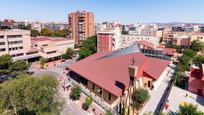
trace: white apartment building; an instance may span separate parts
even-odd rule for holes
[[[13,56],[14,60],[24,59],[28,58],[27,56],[27,52],[28,54],[33,51],[31,49],[31,48],[30,31],[26,30],[1,30],[0,33],[0,56],[6,54],[11,54],[9,55]]]
[[[131,35],[121,35],[121,41],[122,39],[121,43],[121,45],[122,43],[121,48],[124,48],[131,45],[137,41],[147,41],[151,43],[155,46],[159,44],[160,38],[159,37],[151,36],[145,36]]]
[[[26,30],[1,30],[0,33],[0,56],[7,54],[11,55],[12,56],[14,60],[31,60],[35,58],[40,58],[40,57],[52,59],[51,58],[59,57],[66,52],[67,48],[74,48],[74,40],[70,39],[60,38],[55,38],[41,37],[31,38],[30,35],[30,31]]]

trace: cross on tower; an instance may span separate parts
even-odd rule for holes
[[[134,57],[131,59],[132,65],[133,67],[136,61]]]

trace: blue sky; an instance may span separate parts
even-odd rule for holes
[[[9,18],[20,20],[32,20],[37,21],[35,20],[44,21],[58,21],[67,22],[67,13],[78,10],[85,10],[89,11],[94,12],[95,16],[95,22],[110,21],[119,21],[123,23],[151,22],[171,22],[175,21],[182,22],[199,22],[204,23],[204,0],[1,0],[0,15],[0,19]]]

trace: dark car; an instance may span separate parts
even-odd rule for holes
[[[3,83],[4,81],[17,77],[14,75],[4,74],[0,74],[0,83]]]

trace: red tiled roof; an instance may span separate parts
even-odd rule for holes
[[[174,54],[176,51],[176,49],[172,48],[162,48],[164,54],[169,55],[174,55]]]
[[[41,36],[43,37],[32,37],[31,40],[34,41],[57,41],[55,42],[59,41],[63,41],[65,39],[61,38],[53,38],[45,37]]]
[[[143,45],[150,48],[154,48],[154,45],[150,42],[143,40],[140,41],[134,42],[140,45]]]
[[[148,57],[144,56],[144,54],[140,53],[133,53],[116,56],[108,58],[102,58],[100,59],[98,58],[106,55],[110,53],[111,52],[100,52],[95,54],[94,54],[76,63],[69,66],[70,69],[75,72],[87,79],[98,85],[104,89],[108,91],[117,96],[120,96],[122,92],[122,89],[121,89],[115,85],[115,82],[118,81],[124,84],[127,88],[129,83],[129,79],[128,68],[131,64],[131,58],[135,58],[136,60],[135,65],[139,67],[138,73],[135,79],[139,79],[143,74],[143,72],[145,72],[151,76],[154,80],[158,79],[162,73],[169,63],[169,61],[159,59],[155,59]]]

